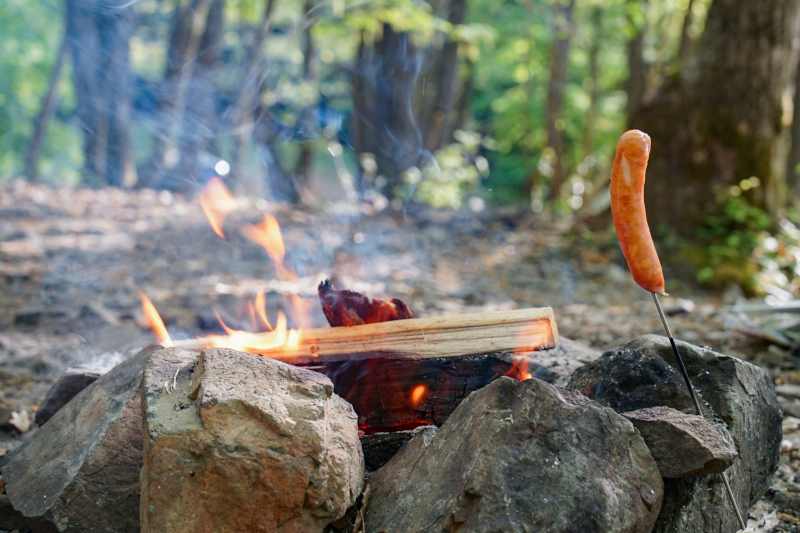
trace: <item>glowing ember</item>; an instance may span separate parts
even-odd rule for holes
[[[142,309],[149,328],[153,331],[161,344],[166,347],[171,347],[173,344],[162,319],[158,313],[155,307],[145,294],[140,289],[140,293],[142,301]]]
[[[213,177],[201,191],[199,196],[199,200],[201,207],[207,218],[214,232],[220,237],[225,238],[222,228],[223,223],[228,216],[235,211],[237,207],[235,199],[226,186],[221,178]]]
[[[411,391],[410,402],[412,407],[417,407],[421,402],[427,393],[429,388],[425,385],[418,385]]]

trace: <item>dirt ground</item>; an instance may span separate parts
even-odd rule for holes
[[[398,213],[388,209],[374,214],[373,206],[326,205],[324,209],[294,208],[255,199],[238,199],[238,210],[224,223],[225,240],[212,231],[197,201],[163,192],[56,188],[19,182],[0,186],[0,457],[36,432],[35,426],[23,434],[9,422],[12,412],[32,414],[58,376],[69,366],[108,367],[155,340],[142,315],[139,289],[153,301],[175,340],[222,332],[214,313],[215,309],[229,327],[249,329],[248,304],[260,289],[266,293],[267,316],[273,321],[289,293],[309,300],[309,328],[327,325],[316,300],[316,286],[327,277],[339,287],[357,290],[375,297],[400,297],[419,316],[544,306],[554,307],[560,334],[601,350],[619,346],[644,333],[664,333],[650,295],[633,283],[611,229],[595,233],[570,220],[549,221],[517,208],[488,208],[482,211],[439,211],[416,207]],[[671,298],[663,298],[675,337],[759,364],[779,383],[800,383],[800,359],[791,351],[739,332],[749,318],[721,300],[675,278],[679,272],[664,264]],[[800,420],[788,417],[781,465],[774,487],[750,512],[758,531],[800,531],[800,487]],[[245,237],[245,228],[260,221],[265,213],[274,214],[281,226],[286,247],[285,264],[297,272],[297,280],[281,281],[266,251]],[[728,291],[725,302],[731,304],[737,293]],[[800,399],[797,409],[786,409],[800,419]]]

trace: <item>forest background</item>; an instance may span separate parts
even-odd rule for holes
[[[195,195],[212,177],[221,177],[236,193],[334,210],[339,203],[400,211],[415,203],[477,211],[505,204],[522,204],[545,219],[562,218],[589,229],[584,238],[613,240],[607,186],[616,140],[630,126],[647,131],[654,140],[646,196],[649,221],[663,251],[689,266],[697,281],[716,288],[736,284],[779,301],[795,298],[800,291],[800,105],[795,105],[800,53],[800,0],[301,0],[3,0],[0,13],[0,182],[18,179],[94,187],[154,188]]]

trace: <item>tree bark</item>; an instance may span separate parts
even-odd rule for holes
[[[193,73],[201,36],[204,31],[204,25],[208,12],[209,0],[192,0],[184,5],[176,4],[175,17],[170,37],[167,69],[159,97],[158,126],[150,162],[142,180],[137,184],[141,187],[161,187],[164,171],[172,169],[180,160],[180,155],[173,152],[185,111],[187,92]]]
[[[548,99],[546,113],[547,143],[554,153],[553,174],[551,181],[551,198],[556,201],[560,196],[560,189],[566,180],[564,120],[563,116],[564,102],[564,94],[567,81],[568,57],[571,38],[574,31],[572,22],[575,0],[560,0],[555,3],[555,18],[554,33],[551,54],[550,76],[548,86]]]
[[[133,31],[131,3],[120,0],[108,1],[66,0],[66,35],[72,54],[73,77],[78,103],[76,113],[84,133],[84,165],[87,183],[94,186],[131,184],[135,179],[130,140],[129,105],[130,75],[128,63],[129,41]]]
[[[66,34],[60,45],[57,58],[52,70],[47,92],[43,98],[40,112],[34,124],[34,130],[26,150],[24,174],[29,181],[36,181],[38,177],[37,161],[48,124],[54,113],[58,102],[57,89],[63,70],[63,64],[68,51]]]
[[[255,33],[254,42],[241,77],[241,82],[236,95],[235,106],[233,145],[233,160],[232,171],[235,178],[240,179],[245,171],[243,167],[246,155],[246,151],[252,136],[257,121],[255,112],[259,105],[259,99],[261,83],[263,72],[264,44],[269,33],[272,15],[276,0],[265,0],[263,14]]]
[[[800,92],[800,59],[795,65],[795,73],[792,123],[790,130],[791,143],[787,159],[787,165],[786,174],[788,187],[795,201],[800,197]]]
[[[458,60],[457,55],[459,43],[448,38],[443,47],[440,55],[439,68],[437,74],[437,94],[434,106],[427,129],[426,148],[430,153],[441,147],[444,132],[447,126],[448,118],[453,107]],[[467,6],[467,0],[450,0],[446,19],[455,26],[462,24],[465,18]]]
[[[369,152],[375,156],[379,174],[385,177],[386,183],[383,193],[392,199],[402,181],[401,176],[404,171],[419,164],[423,146],[422,139],[412,108],[412,100],[422,63],[421,53],[413,44],[408,33],[394,31],[390,24],[384,24],[381,38],[370,51],[362,43],[355,65],[353,100],[356,148],[359,154]]]
[[[643,102],[647,87],[647,67],[644,61],[643,54],[644,41],[646,30],[644,26],[636,29],[634,34],[627,44],[629,75],[625,85],[627,96],[627,121],[629,125],[633,122],[634,115],[638,110]],[[628,22],[633,25],[633,20]]]
[[[465,66],[465,71],[461,83],[461,87],[455,107],[455,119],[447,128],[444,136],[445,142],[452,142],[454,131],[467,127],[467,123],[471,119],[470,106],[474,85],[475,71],[473,62],[467,60]]]
[[[594,7],[591,12],[590,16],[593,33],[588,55],[589,69],[589,79],[591,80],[590,97],[590,104],[587,113],[584,131],[583,154],[584,160],[591,155],[594,149],[594,145],[597,109],[599,96],[599,77],[598,66],[600,50],[600,44],[602,33],[602,9],[599,7]]]
[[[201,151],[219,155],[220,151],[216,141],[217,119],[214,80],[221,65],[221,46],[224,33],[224,9],[226,0],[213,0],[209,8],[204,31],[200,39],[197,55],[192,77],[187,90],[192,96],[187,102],[185,115],[182,120],[183,124],[180,148],[181,160],[175,171],[167,174],[165,185],[168,189],[186,193],[192,190],[197,184],[205,181],[211,176],[202,174],[203,169],[198,158]]]
[[[300,134],[303,140],[300,146],[300,152],[294,173],[297,187],[303,189],[308,189],[308,177],[312,167],[314,141],[316,137],[314,121],[314,106],[310,106],[302,111],[301,128]],[[313,0],[306,0],[304,7],[305,19],[304,18],[303,47],[304,58],[303,65],[303,73],[307,83],[314,83],[316,76],[316,69],[315,46],[311,30],[316,20],[313,12],[314,4]]]
[[[694,0],[689,0],[685,16],[683,21],[679,45],[678,58],[678,63],[683,63],[688,57],[692,44],[692,40],[689,34],[689,30],[693,22],[693,12],[692,14]]]
[[[691,237],[710,215],[719,212],[732,186],[753,176],[758,177],[762,185],[743,193],[753,204],[774,213],[786,199],[783,194],[785,162],[777,163],[781,130],[781,98],[792,72],[790,58],[793,27],[800,0],[764,0],[755,3],[744,0],[715,0],[709,8],[705,31],[681,72],[669,80],[652,100],[642,104],[636,114],[633,126],[648,132],[652,139],[652,151],[645,190],[648,215],[652,227],[664,225],[680,235]]]

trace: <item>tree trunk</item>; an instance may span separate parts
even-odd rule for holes
[[[688,3],[686,13],[683,22],[679,44],[678,59],[679,64],[682,64],[688,57],[691,50],[692,40],[689,34],[689,30],[693,22],[693,15],[692,13],[694,0],[689,0]]]
[[[412,100],[421,67],[422,57],[419,51],[413,44],[408,33],[394,31],[390,24],[384,24],[381,40],[369,52],[363,44],[359,49],[354,76],[353,106],[355,116],[355,138],[359,154],[368,152],[373,154],[378,167],[377,172],[387,180],[383,193],[389,198],[393,197],[402,181],[401,176],[404,171],[419,164],[423,146],[421,133],[416,123],[412,107]]]
[[[564,94],[567,81],[568,58],[571,36],[574,31],[572,22],[575,0],[560,0],[555,3],[555,24],[551,55],[550,76],[548,86],[548,99],[546,113],[547,143],[554,153],[553,174],[551,181],[551,198],[556,201],[560,196],[560,190],[566,179],[567,170],[565,166],[565,143],[563,110],[564,106]]]
[[[144,187],[161,187],[164,171],[172,169],[180,160],[180,155],[175,146],[175,139],[179,132],[185,109],[187,92],[193,74],[197,52],[208,10],[209,0],[192,0],[184,5],[176,4],[175,17],[170,37],[167,69],[159,97],[158,124],[152,155],[143,180],[137,184]]]
[[[598,63],[600,50],[600,45],[602,34],[602,9],[599,7],[594,7],[591,12],[590,16],[593,33],[588,55],[589,65],[589,79],[591,80],[590,97],[590,104],[587,112],[584,133],[583,160],[592,154],[594,146],[596,119],[599,95],[599,91],[598,87],[599,81]]]
[[[458,62],[457,54],[459,43],[448,38],[443,47],[440,57],[437,81],[437,94],[434,106],[427,129],[426,148],[430,153],[441,147],[443,136],[454,101],[455,85]],[[450,0],[448,8],[447,19],[453,26],[462,24],[466,14],[467,0]]]
[[[787,181],[787,185],[793,196],[795,203],[800,196],[800,92],[800,62],[796,62],[795,67],[794,100],[792,123],[790,131],[791,143],[787,160],[787,167],[786,171]]]
[[[761,186],[742,193],[755,205],[774,213],[786,199],[783,194],[785,163],[777,164],[781,127],[781,96],[792,74],[790,58],[793,25],[800,0],[764,0],[754,3],[747,0],[714,0],[709,10],[705,31],[682,71],[667,82],[653,100],[642,104],[632,124],[652,136],[652,150],[645,193],[651,227],[665,226],[688,238],[713,214],[719,212],[733,185],[754,176],[759,178]]]
[[[203,175],[201,164],[198,158],[201,150],[220,156],[220,151],[216,141],[216,129],[217,119],[214,80],[221,65],[221,46],[224,33],[224,9],[226,0],[213,0],[209,8],[204,31],[200,39],[196,63],[193,69],[193,74],[187,90],[192,96],[187,102],[183,124],[180,148],[181,160],[175,171],[167,174],[165,185],[167,189],[185,193],[191,191],[199,183],[204,183],[211,175]]]
[[[51,74],[50,80],[47,91],[42,101],[40,112],[34,125],[34,131],[28,144],[25,159],[25,168],[24,172],[27,179],[31,181],[36,181],[38,176],[37,162],[41,147],[47,128],[49,122],[55,112],[58,100],[57,95],[57,89],[63,70],[63,64],[68,50],[67,39],[65,35],[59,48],[59,52]]]
[[[297,187],[302,190],[308,190],[308,177],[312,167],[314,141],[317,137],[314,122],[314,106],[310,106],[302,111],[301,126],[302,130],[300,134],[303,140],[300,146],[300,152],[294,173]],[[316,76],[316,70],[315,47],[311,30],[316,20],[313,11],[314,5],[313,0],[306,0],[304,8],[305,20],[304,18],[303,47],[304,58],[303,67],[304,77],[308,83],[314,83]]]
[[[119,0],[119,5],[113,2],[91,2],[79,0],[66,0],[66,37],[72,53],[73,77],[78,102],[76,113],[84,133],[84,163],[87,183],[94,186],[131,184],[135,179],[130,141],[130,131],[128,93],[130,89],[130,74],[128,65],[129,41],[133,31],[131,3]]]
[[[452,142],[454,131],[466,128],[468,122],[471,118],[470,107],[474,85],[475,72],[474,64],[468,60],[465,63],[465,72],[461,81],[461,88],[455,106],[455,118],[452,124],[447,127],[444,137],[446,143]]]
[[[625,87],[627,95],[627,121],[629,125],[633,122],[634,115],[638,110],[644,99],[647,87],[647,67],[644,61],[643,55],[644,41],[646,29],[644,26],[636,29],[634,34],[627,44],[629,74]],[[628,22],[633,24],[633,20]]]
[[[233,162],[232,169],[235,179],[241,179],[245,171],[244,164],[247,149],[253,134],[256,123],[255,111],[259,107],[261,80],[263,73],[264,44],[268,35],[271,22],[271,18],[276,0],[265,0],[262,18],[256,30],[253,44],[242,74],[240,83],[235,99],[233,143]]]

